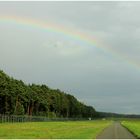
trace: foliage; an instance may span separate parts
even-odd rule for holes
[[[18,102],[16,107],[15,108],[14,114],[17,115],[24,115],[24,106],[19,102]]]
[[[27,85],[21,80],[17,80],[8,76],[2,71],[0,71],[0,114],[8,114],[13,115],[11,114],[22,115],[28,115],[54,117],[71,117],[75,118],[76,117],[83,118],[96,117],[97,114],[94,108],[86,105],[77,100],[73,95],[67,94],[63,92],[58,89],[52,89],[45,85],[37,85],[35,84]]]

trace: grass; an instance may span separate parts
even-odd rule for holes
[[[122,121],[122,125],[124,126],[138,138],[140,138],[140,120],[129,120],[127,121]]]
[[[29,139],[27,138],[34,139],[68,139],[91,139],[96,138],[97,135],[105,128],[112,123],[111,122],[111,121],[95,120],[97,121],[77,121],[59,122],[37,122],[19,123],[6,123],[0,124],[0,139],[6,138],[7,139],[11,138],[20,139],[20,138],[25,139]]]

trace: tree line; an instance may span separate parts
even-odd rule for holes
[[[96,111],[92,106],[88,106],[83,103],[79,101],[73,96],[57,89],[52,89],[50,88],[46,85],[29,84],[29,85],[25,84],[22,80],[17,80],[11,77],[10,77],[1,70],[0,71],[0,114],[13,115],[18,115],[39,116],[44,116],[52,118],[53,117],[59,117],[66,118],[64,117],[71,118],[90,118],[96,117],[99,115]]]

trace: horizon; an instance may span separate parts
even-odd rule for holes
[[[1,71],[3,72],[11,78],[12,78],[16,80],[20,80],[24,82],[25,85],[29,85],[36,84],[42,86],[40,85],[45,85],[53,90],[57,90],[58,88],[53,89],[50,87],[49,86],[49,85],[43,83],[39,84],[40,83],[27,83],[21,79],[16,79],[14,77],[10,75],[9,75],[6,73],[4,72],[6,71],[0,70]],[[114,112],[110,112],[104,111],[96,110],[96,107],[95,109],[93,105],[92,107],[97,111],[95,112],[104,113],[109,113],[121,115],[136,115],[137,116],[138,115],[139,117],[140,114],[131,113],[127,114],[129,113],[122,113]],[[72,93],[67,93],[65,94],[69,94],[75,97]],[[86,106],[90,106],[89,104],[85,104]],[[60,91],[66,93],[60,89],[59,88]],[[77,101],[82,102],[80,100]],[[77,99],[77,98],[76,97],[76,99]]]
[[[103,2],[99,1],[79,2],[59,2],[53,1],[19,2],[18,1],[12,2],[8,1],[4,2],[0,1],[0,33],[1,37],[0,42],[0,68],[7,74],[26,83],[44,84],[54,89],[59,89],[76,97],[77,99],[86,104],[94,107],[98,112],[109,112],[123,114],[140,114],[139,108],[140,104],[139,100],[140,96],[139,94],[140,90],[139,84],[140,80],[140,67],[139,58],[140,44],[139,40],[140,30],[140,20],[139,16],[140,8],[140,2]]]

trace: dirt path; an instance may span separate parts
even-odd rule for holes
[[[97,139],[136,139],[131,133],[118,122],[114,122],[113,124],[104,130],[101,134],[97,136]]]

